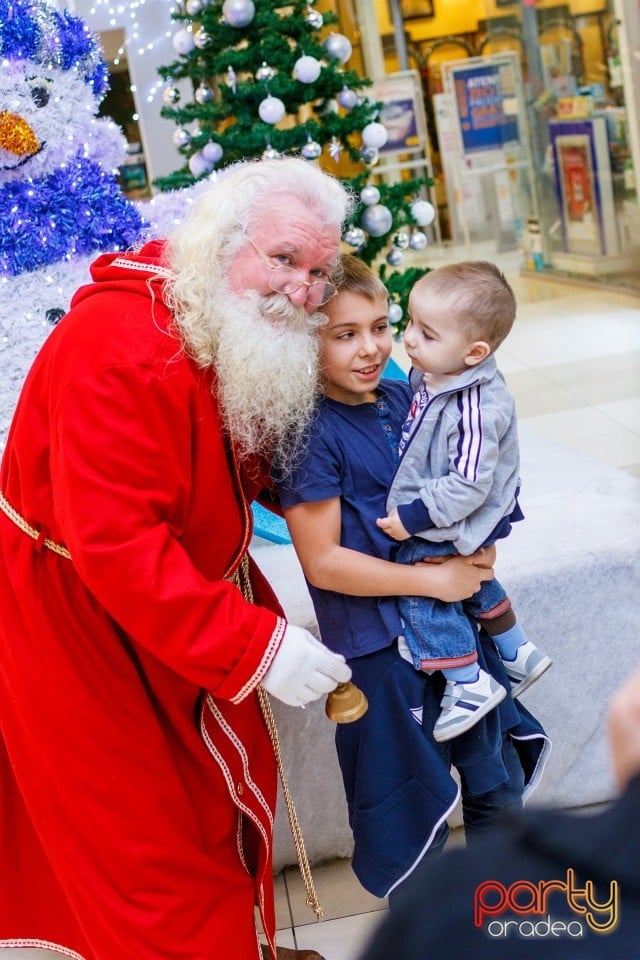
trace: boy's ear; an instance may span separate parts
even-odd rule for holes
[[[472,366],[476,365],[486,358],[491,352],[489,344],[484,341],[475,341],[471,346],[471,347],[465,358],[465,364],[468,366]]]

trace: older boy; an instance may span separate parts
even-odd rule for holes
[[[446,820],[460,796],[449,767],[456,765],[460,775],[465,827],[470,840],[492,827],[510,808],[520,808],[524,794],[537,782],[546,751],[544,734],[534,718],[508,698],[469,735],[457,738],[453,746],[435,743],[431,735],[443,687],[442,677],[414,671],[403,637],[396,596],[409,592],[451,602],[470,596],[493,572],[473,564],[489,564],[493,550],[470,557],[455,557],[445,564],[405,566],[390,561],[393,544],[376,525],[398,462],[397,442],[412,392],[405,381],[380,379],[393,345],[388,322],[388,294],[378,277],[357,258],[344,255],[338,295],[324,306],[329,322],[321,329],[320,362],[324,395],[319,399],[305,456],[279,488],[293,542],[306,575],[324,644],[346,657],[356,683],[368,697],[369,708],[362,720],[337,727],[336,742],[354,838],[353,868],[364,887],[380,898],[398,889],[428,851],[438,851],[447,838]],[[481,664],[505,686],[509,685],[492,643],[481,638],[478,653]]]

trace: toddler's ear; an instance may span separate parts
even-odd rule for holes
[[[484,341],[475,341],[471,347],[465,358],[465,364],[468,366],[472,366],[476,365],[486,358],[491,352],[489,344]]]

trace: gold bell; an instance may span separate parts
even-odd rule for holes
[[[368,708],[368,702],[366,696],[356,685],[350,682],[340,684],[328,695],[325,706],[325,711],[328,718],[335,723],[349,723],[360,719],[366,712]]]

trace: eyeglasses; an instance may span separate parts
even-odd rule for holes
[[[337,290],[334,284],[329,280],[320,279],[313,281],[303,281],[299,279],[300,271],[290,266],[274,264],[269,256],[257,247],[251,238],[247,237],[248,241],[270,270],[269,286],[272,291],[286,295],[291,295],[305,285],[307,289],[307,299],[311,305],[318,307],[326,303],[336,295]]]

